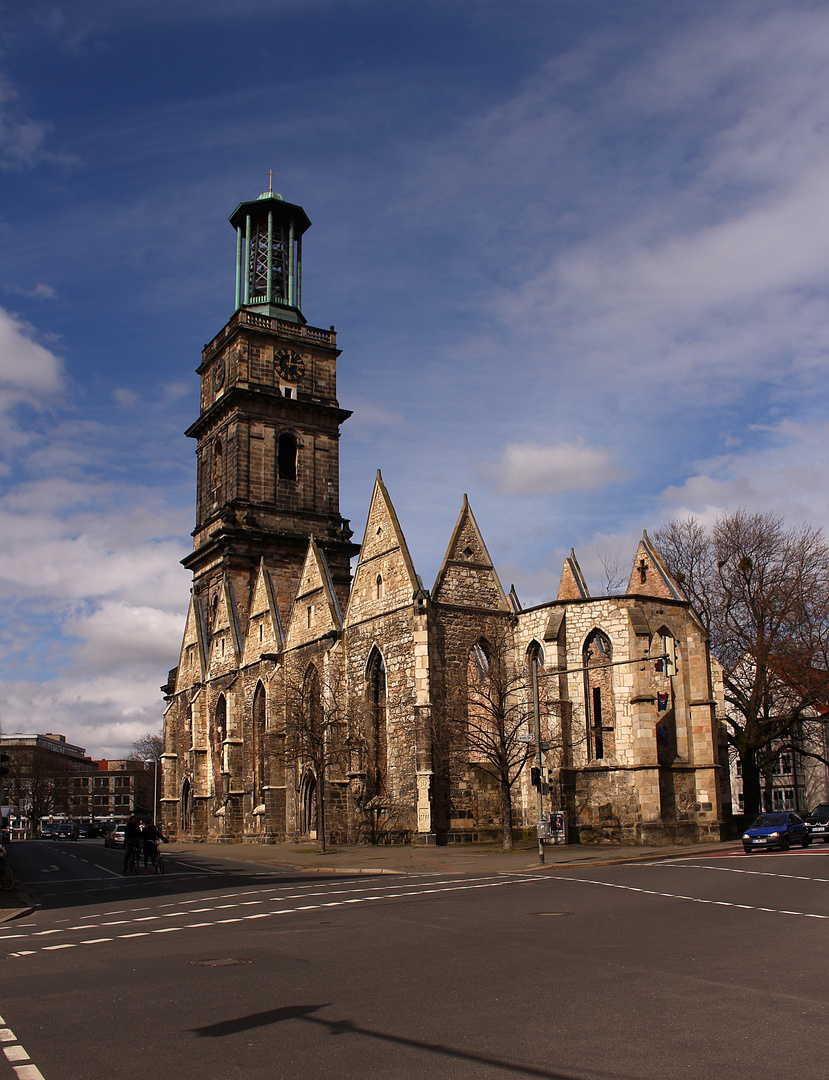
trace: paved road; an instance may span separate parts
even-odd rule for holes
[[[706,855],[648,863],[499,874],[440,874],[377,878],[278,873],[228,858],[168,855],[165,878],[120,875],[121,854],[92,841],[73,845],[43,842],[16,845],[17,870],[43,903],[34,916],[0,926],[0,1011],[7,1028],[6,1053],[20,1046],[26,1062],[0,1060],[0,1080],[38,1080],[31,1063],[46,1080],[242,1077],[385,1080],[477,1080],[508,1077],[661,1080],[690,1077],[823,1078],[827,1075],[824,1021],[829,995],[825,958],[829,928],[829,848],[782,855]]]

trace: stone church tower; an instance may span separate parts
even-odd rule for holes
[[[227,324],[204,349],[198,372],[201,378],[200,416],[186,433],[197,442],[197,494],[193,552],[183,563],[193,573],[195,598],[208,618],[215,616],[223,581],[227,581],[236,598],[242,633],[248,616],[247,602],[262,561],[269,571],[280,618],[287,619],[312,534],[324,547],[335,588],[344,602],[350,582],[349,561],[358,549],[350,542],[351,532],[339,512],[339,426],[351,414],[339,408],[336,395],[336,365],[339,354],[334,331],[308,327],[301,311],[301,240],[310,223],[303,209],[268,191],[253,201],[241,203],[229,218],[237,233],[236,310]]]
[[[183,562],[194,578],[178,665],[167,676],[161,821],[172,836],[267,842],[315,837],[320,828],[331,841],[439,843],[497,839],[505,813],[519,835],[530,835],[537,824],[537,791],[532,787],[530,759],[541,760],[543,811],[564,811],[571,837],[584,842],[633,841],[668,842],[717,839],[730,797],[719,722],[723,709],[721,678],[702,625],[645,534],[638,545],[629,582],[623,594],[591,598],[574,552],[566,558],[556,599],[524,609],[514,589],[504,590],[466,496],[432,590],[419,577],[388,491],[378,470],[359,547],[339,509],[339,426],[350,416],[336,401],[336,334],[307,325],[301,311],[301,238],[310,225],[304,210],[269,191],[237,208],[229,219],[236,232],[236,307],[231,319],[202,353],[200,416],[186,434],[197,441],[197,504],[193,551]],[[487,748],[497,731],[511,763],[506,789]],[[531,718],[537,701],[541,738],[537,751]],[[497,716],[486,709],[496,699],[503,703]]]

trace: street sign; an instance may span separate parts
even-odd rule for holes
[[[517,736],[517,742],[525,744],[532,744],[534,740],[532,735],[529,733],[522,733]]]
[[[550,741],[542,740],[540,744],[542,751],[546,751],[550,750],[551,746]]]

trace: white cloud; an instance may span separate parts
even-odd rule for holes
[[[546,445],[530,440],[507,445],[499,462],[480,465],[482,479],[502,494],[529,496],[595,488],[617,479],[621,475],[613,463],[613,453],[605,448],[591,446],[582,441],[568,442]]]
[[[63,387],[64,380],[62,363],[56,355],[36,341],[34,328],[0,308],[0,412],[5,411],[20,403],[26,403],[38,407],[54,399]]]
[[[133,408],[140,400],[139,395],[134,391],[127,388],[120,387],[113,390],[113,397],[118,405],[123,408]]]
[[[174,663],[178,653],[183,627],[183,614],[181,610],[167,611],[148,606],[139,606],[121,601],[105,601],[93,611],[67,619],[63,627],[65,633],[83,640],[83,644],[77,653],[80,660],[99,669],[112,670],[122,666],[151,665],[161,674]]]
[[[803,423],[784,421],[767,433],[768,445],[751,452],[729,454],[698,462],[693,472],[682,484],[666,488],[660,496],[665,518],[694,515],[709,523],[720,513],[742,507],[773,512],[783,516],[791,524],[804,521],[820,526],[829,534],[829,422]]]

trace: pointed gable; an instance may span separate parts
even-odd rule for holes
[[[311,536],[297,592],[292,608],[286,639],[286,648],[295,648],[310,641],[317,640],[328,633],[341,631],[343,622],[338,600],[335,593],[325,555],[315,539]]]
[[[262,558],[256,584],[253,593],[242,662],[246,665],[255,663],[266,653],[272,654],[281,651],[284,645],[284,634],[274,595],[270,574]]]
[[[176,675],[175,693],[178,693],[204,680],[207,663],[206,639],[202,607],[199,598],[191,591],[191,595]]]
[[[557,597],[557,601],[585,599],[589,597],[589,591],[575,555],[574,549],[571,548],[570,555],[565,560],[562,572]]]
[[[209,668],[211,676],[224,673],[237,667],[241,658],[241,636],[233,587],[225,574],[218,595],[211,633]]]
[[[465,494],[461,511],[440,570],[436,579],[432,594],[434,602],[472,608],[510,612],[511,608],[494,567]]]
[[[378,470],[370,504],[365,532],[347,609],[345,624],[349,626],[413,604],[416,593],[422,588],[416,573],[390,497]]]
[[[627,589],[627,594],[678,600],[686,600],[678,585],[671,576],[652,544],[646,532],[643,532],[643,537],[638,546],[631,575]]]

